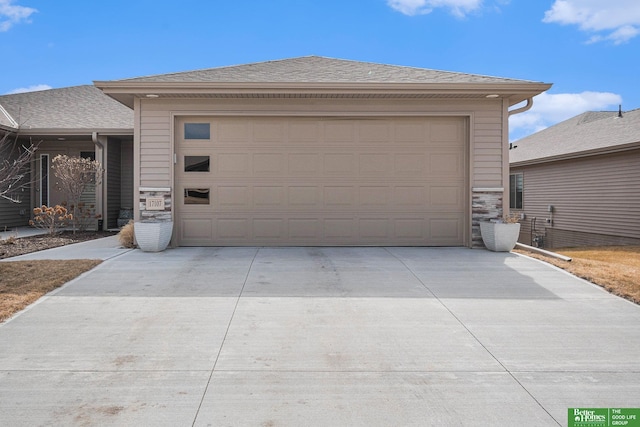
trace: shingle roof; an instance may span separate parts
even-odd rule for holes
[[[621,148],[630,144],[640,144],[640,109],[622,113],[622,117],[618,117],[618,111],[595,112],[591,111],[579,115],[529,136],[514,142],[517,148],[510,150],[510,163],[533,162],[584,155],[590,152],[599,152],[611,149]]]
[[[321,83],[489,83],[524,82],[520,80],[444,71],[337,59],[315,56],[302,57],[207,69],[118,80],[122,82],[205,82],[302,83],[306,82]]]
[[[21,129],[26,131],[40,129],[52,130],[57,129],[77,130],[104,129],[133,129],[133,111],[120,103],[109,97],[96,87],[91,85],[72,87],[7,95],[0,96],[0,104],[19,125]]]

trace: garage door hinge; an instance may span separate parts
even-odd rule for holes
[[[174,164],[177,164],[177,155],[175,152],[173,158]]]

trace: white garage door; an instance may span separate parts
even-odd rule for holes
[[[260,117],[183,117],[176,120],[176,208],[178,244],[182,246],[331,245],[378,245],[455,246],[464,245],[466,217],[466,120],[458,117],[345,119],[335,118]]]

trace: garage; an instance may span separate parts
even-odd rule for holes
[[[171,246],[333,246],[370,245],[483,247],[479,223],[502,217],[508,210],[508,117],[532,108],[534,97],[552,86],[541,82],[313,56],[308,56],[95,83],[98,89],[134,110],[133,166],[135,222],[172,222]]]
[[[175,170],[175,216],[177,244],[182,246],[325,246],[375,245],[412,246],[461,246],[466,244],[468,209],[468,118],[460,116],[388,117],[338,117],[222,116],[190,115],[176,116],[174,127]]]

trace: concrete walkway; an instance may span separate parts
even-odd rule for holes
[[[568,407],[639,407],[640,396],[640,307],[547,265],[518,255],[457,248],[180,248],[154,254],[134,250],[118,254],[0,326],[0,425],[275,426],[384,426],[517,425],[546,426],[566,425]]]

